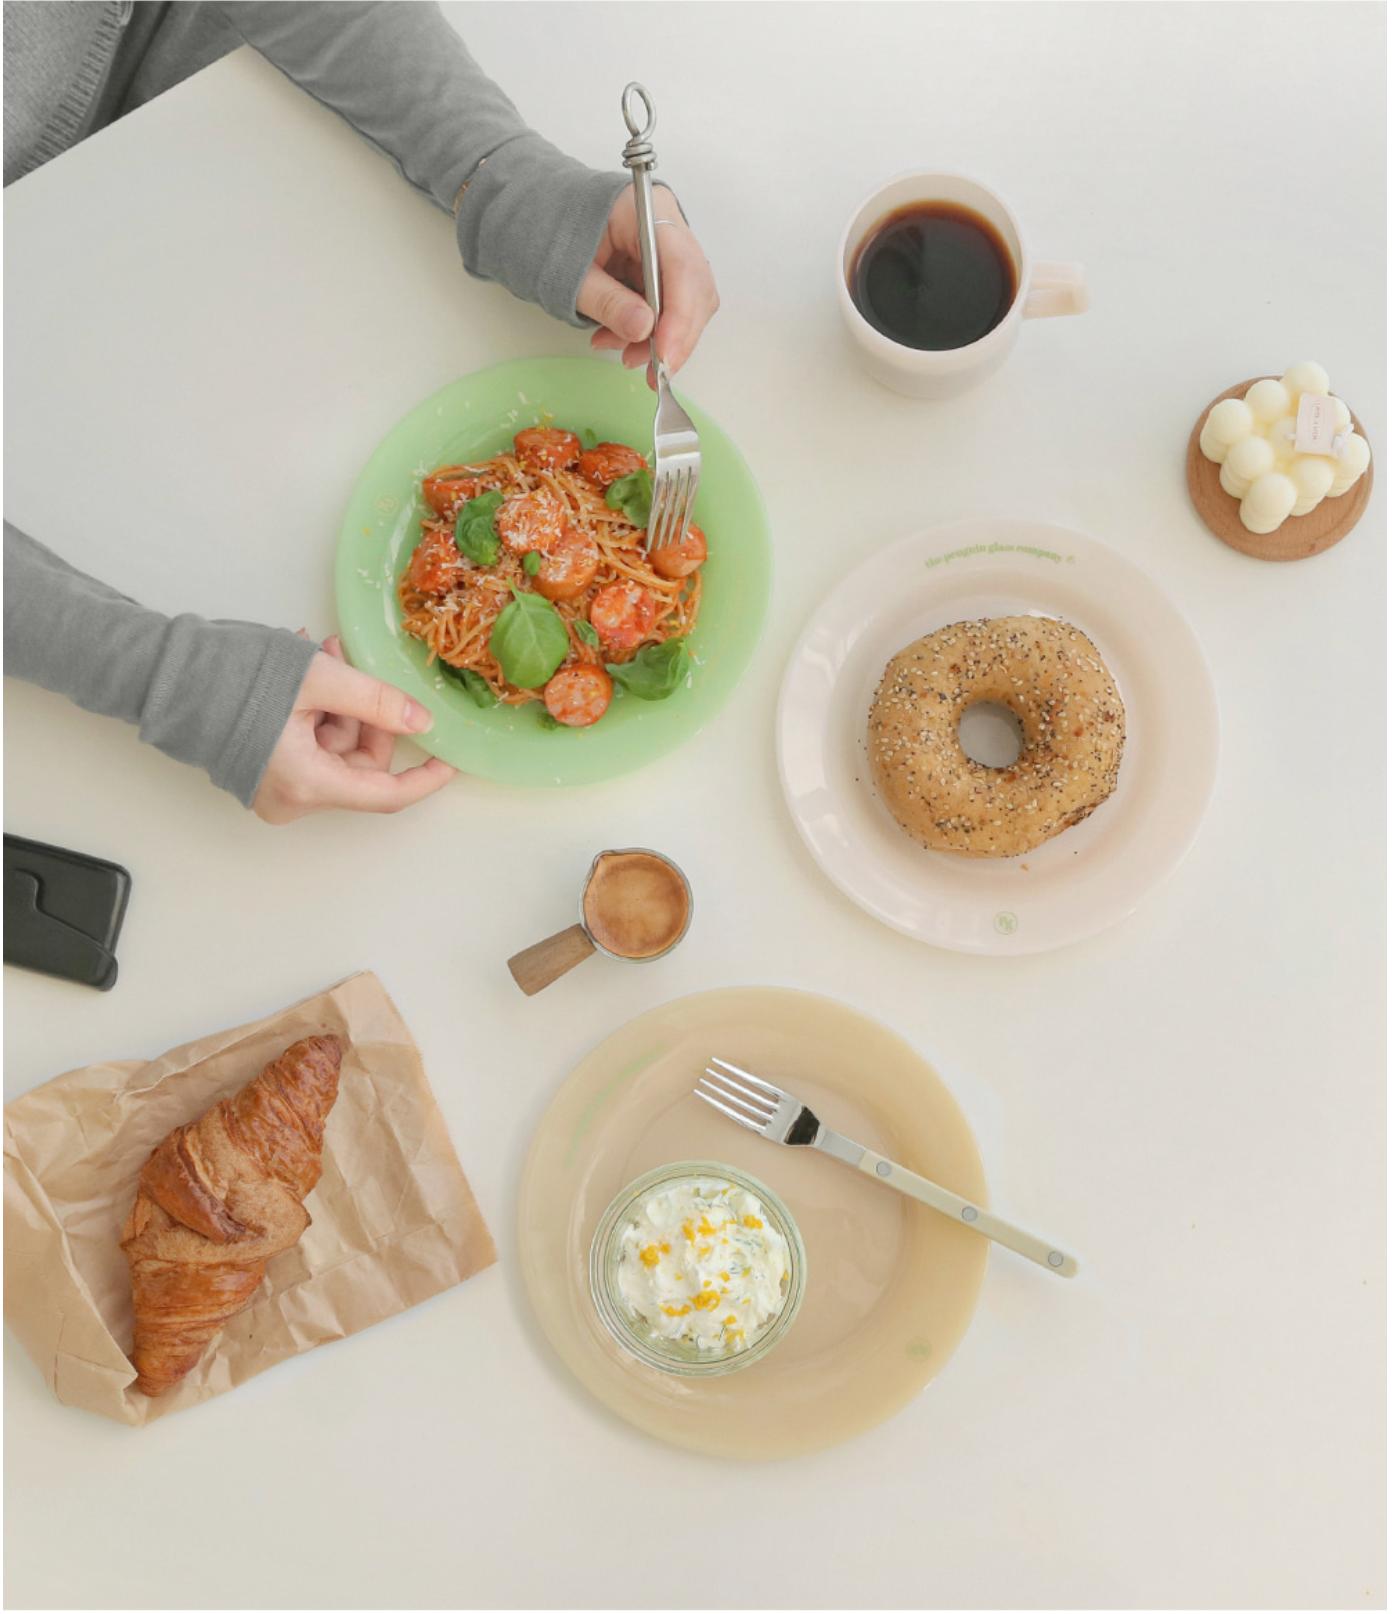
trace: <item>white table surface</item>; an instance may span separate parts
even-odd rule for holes
[[[377,969],[405,1012],[503,1256],[498,1267],[428,1305],[140,1432],[56,1404],[11,1335],[6,1341],[6,1595],[11,1606],[1379,1606],[1384,1592],[1383,633],[1386,445],[1383,305],[1382,8],[1371,6],[482,6],[450,8],[478,55],[548,135],[596,164],[617,161],[622,82],[643,77],[661,108],[661,153],[718,270],[724,306],[684,381],[745,449],[769,500],[778,591],[740,697],[685,750],[620,783],[556,796],[461,781],[400,818],[327,817],[272,831],[127,730],[30,687],[6,686],[6,828],[120,859],[135,875],[117,990],[105,996],[7,969],[6,1096],[98,1056],[138,1056],[269,1011],[362,967]],[[81,565],[160,608],[333,628],[329,564],[345,493],[376,440],[415,402],[452,377],[511,356],[582,351],[584,338],[459,272],[448,223],[336,119],[244,52],[60,159],[6,193],[6,514]],[[1072,1288],[994,1252],[973,1329],[943,1375],[908,1411],[852,1444],[781,1468],[723,1466],[656,1445],[600,1411],[564,1377],[529,1319],[513,1259],[517,1174],[537,1117],[577,1056],[645,1005],[740,982],[790,984],[835,995],[889,1021],[940,1065],[978,1132],[996,1204],[1072,1243],[1087,1265]],[[1188,861],[1127,923],[1084,945],[1018,962],[952,956],[884,930],[840,897],[807,858],[782,808],[771,748],[779,670],[805,618],[847,565],[903,532],[990,512],[1074,524],[1150,569],[1190,617],[1212,663],[1225,727],[1217,796]],[[1043,252],[1089,265],[1092,313],[1028,327],[1005,374],[955,406],[906,403],[859,376],[841,345],[832,295],[832,250],[847,213],[880,178],[908,166],[961,166],[1014,199]],[[1182,452],[1197,409],[1230,382],[1308,357],[1323,361],[1370,431],[1380,486],[1358,532],[1319,560],[1267,567],[1219,546],[1187,507]],[[505,955],[563,921],[592,850],[637,841],[667,847],[694,877],[698,920],[685,946],[641,975],[601,961],[527,1002],[501,968]],[[456,902],[477,942],[451,943],[412,916],[418,849],[457,845]]]

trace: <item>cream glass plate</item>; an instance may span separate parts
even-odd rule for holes
[[[967,1197],[985,1204],[983,1168],[967,1121],[931,1067],[900,1037],[845,1006],[819,996],[771,988],[743,988],[686,996],[629,1022],[588,1055],[570,1075],[543,1116],[524,1171],[519,1208],[520,1259],[526,1285],[544,1332],[569,1368],[609,1409],[658,1438],[714,1456],[755,1459],[784,1458],[842,1441],[893,1414],[939,1372],[966,1330],[987,1262],[984,1239],[813,1150],[775,1146],[719,1116],[691,1094],[708,1055],[718,1053],[795,1090],[832,1126]],[[661,1163],[696,1158],[728,1162],[763,1180],[785,1200],[802,1234],[807,1250],[807,1295],[789,1333],[765,1359],[736,1373],[704,1380],[673,1377],[632,1360],[604,1331],[588,1295],[587,1256],[594,1229],[609,1202],[624,1185]]]
[[[990,954],[1031,954],[1083,939],[1122,919],[1178,864],[1195,836],[1215,781],[1219,731],[1216,701],[1204,657],[1192,630],[1152,580],[1108,548],[1068,529],[1035,523],[974,520],[916,535],[888,546],[845,577],[814,615],[792,654],[779,701],[777,739],[780,773],[789,810],[813,857],[840,889],[879,920],[915,938],[954,950]],[[913,640],[955,621],[1013,614],[1055,615],[1082,629],[1098,646],[1120,689],[1127,713],[1127,737],[1117,790],[1090,818],[1020,858],[972,859],[924,850],[898,827],[870,784],[864,732],[872,698],[887,661]]]

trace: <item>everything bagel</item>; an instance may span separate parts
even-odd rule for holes
[[[900,826],[927,848],[978,857],[1008,857],[1027,852],[1092,814],[1115,790],[1125,739],[1125,712],[1116,684],[1092,641],[1076,627],[1050,617],[1016,616],[954,623],[906,646],[889,662],[873,700],[868,724],[869,758],[876,787]],[[983,701],[1006,706],[1020,722],[1023,745],[1018,759],[1006,768],[989,767],[966,756],[957,730],[964,711]]]

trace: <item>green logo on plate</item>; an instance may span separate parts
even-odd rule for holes
[[[1018,929],[1019,922],[1017,917],[1013,912],[1003,911],[995,915],[994,928],[999,934],[1006,936],[1014,934]]]

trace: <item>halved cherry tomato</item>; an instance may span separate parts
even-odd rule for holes
[[[534,471],[564,469],[575,465],[581,450],[580,439],[572,432],[550,428],[534,427],[518,432],[514,439],[514,449],[519,462],[526,468]]]
[[[548,489],[538,488],[526,493],[513,495],[500,506],[495,517],[495,529],[511,551],[520,554],[557,543],[569,528],[569,518],[565,504]]]
[[[606,647],[612,651],[633,650],[650,634],[656,620],[658,603],[653,594],[641,585],[630,580],[623,580],[604,587],[596,596],[590,605],[590,621]]]
[[[625,444],[605,442],[579,455],[578,467],[579,473],[603,490],[615,481],[647,467],[646,462],[635,450]]]
[[[650,558],[653,569],[661,576],[673,581],[690,576],[707,560],[707,545],[704,533],[700,527],[693,524],[687,530],[683,538],[662,548],[653,551]]]
[[[574,599],[590,586],[599,568],[601,558],[598,546],[590,536],[574,528],[568,528],[559,539],[545,547],[541,554],[540,566],[532,579],[535,590],[551,601]]]
[[[407,579],[410,586],[423,594],[444,594],[459,580],[464,570],[461,556],[451,533],[437,528],[429,528],[418,544],[408,565]]]
[[[547,710],[558,723],[571,727],[589,727],[603,716],[612,699],[613,681],[604,667],[582,663],[563,668],[553,675],[544,688],[543,695]]]
[[[500,478],[488,466],[472,466],[457,465],[440,467],[422,480],[422,495],[427,505],[438,515],[448,517],[455,515],[463,504],[500,485]]]

